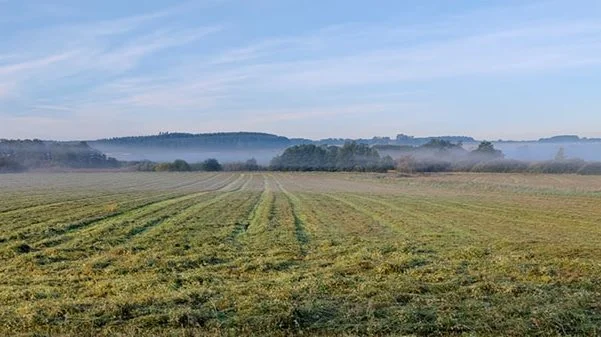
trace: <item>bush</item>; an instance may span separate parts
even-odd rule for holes
[[[144,171],[149,170],[152,166],[154,171],[161,172],[184,172],[191,171],[191,166],[184,160],[179,159],[171,163],[160,163],[156,164],[149,162],[142,162],[137,165],[139,171]]]
[[[565,174],[563,173],[578,173],[586,164],[585,160],[577,159],[570,159],[572,160],[556,161],[554,160],[550,161],[538,162],[530,165],[528,169],[529,172],[536,173]]]
[[[190,171],[191,169],[190,165],[185,161],[180,159],[176,160],[171,164],[171,169],[172,171],[183,172]]]
[[[156,163],[149,161],[146,160],[144,161],[133,163],[132,167],[137,171],[148,172],[150,172],[155,171],[156,167]]]
[[[526,172],[528,168],[528,164],[524,162],[516,160],[504,159],[496,159],[498,160],[493,160],[479,163],[473,166],[471,170],[473,172],[514,173]]]
[[[22,172],[26,170],[26,168],[22,165],[15,161],[10,160],[7,158],[0,158],[0,173],[11,173]]]
[[[211,158],[204,161],[201,166],[203,171],[215,172],[216,171],[222,171],[223,169],[222,165],[215,159]]]
[[[452,167],[452,163],[450,162],[432,158],[416,159],[412,157],[405,157],[397,161],[397,170],[402,172],[413,173],[440,172],[446,172],[451,171]]]
[[[161,172],[166,172],[171,171],[171,164],[169,163],[159,163],[154,167],[154,171]]]
[[[244,162],[239,162],[227,163],[223,165],[223,170],[226,171],[256,171],[260,170],[260,167],[255,159],[254,158],[248,160]]]
[[[593,162],[585,164],[582,168],[581,166],[580,170],[576,173],[580,174],[585,175],[601,175],[601,162]]]
[[[460,160],[452,163],[452,168],[451,166],[452,171],[461,172],[467,172],[472,171],[473,167],[481,162],[474,160]]]

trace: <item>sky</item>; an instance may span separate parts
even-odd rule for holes
[[[0,138],[84,139],[177,132],[260,131],[287,136],[311,138],[394,136],[401,133],[419,136],[467,135],[482,139],[532,139],[559,134],[576,134],[588,137],[601,137],[601,0],[484,1],[324,0],[197,0],[190,1],[124,0],[85,1],[75,0],[0,0]]]

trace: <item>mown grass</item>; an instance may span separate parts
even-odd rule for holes
[[[131,174],[5,175],[0,178],[0,335],[47,336],[162,336],[415,335],[529,335],[546,336],[569,335],[596,336],[601,334],[601,200],[597,188],[601,183],[593,177],[464,174],[444,176],[397,177],[393,175],[272,173],[240,174]]]

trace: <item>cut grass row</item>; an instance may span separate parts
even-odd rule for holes
[[[150,193],[147,189],[108,192],[120,200],[137,199],[119,213],[105,218],[81,218],[85,225],[62,232],[42,231],[49,223],[32,221],[24,239],[2,232],[7,241],[0,245],[0,334],[51,335],[277,335],[552,335],[598,335],[601,318],[600,247],[601,228],[595,226],[599,214],[592,195],[557,196],[524,191],[514,194],[507,190],[483,191],[483,198],[475,198],[460,185],[414,178],[408,182],[345,174],[311,174],[248,173],[216,175],[212,184],[199,182],[208,176],[166,175],[124,176],[125,184],[158,178],[163,189]],[[83,205],[73,213],[50,208],[57,218],[70,219],[92,205]],[[31,246],[29,251],[14,250],[22,242]],[[90,185],[74,181],[66,187]],[[13,232],[20,227],[0,226]],[[319,183],[335,185],[331,190]]]

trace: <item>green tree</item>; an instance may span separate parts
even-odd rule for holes
[[[491,142],[487,141],[483,141],[479,144],[478,148],[471,152],[472,155],[477,157],[480,159],[496,159],[503,158],[504,154],[499,150],[495,149],[493,144]]]
[[[155,171],[160,172],[166,172],[171,171],[171,168],[172,164],[168,163],[158,163],[154,168]]]
[[[189,171],[191,170],[190,166],[186,161],[179,159],[177,160],[175,160],[171,165],[171,170],[176,171],[182,172]]]
[[[275,170],[308,171],[384,171],[389,168],[394,168],[392,158],[388,157],[381,161],[378,151],[366,144],[353,142],[347,142],[342,147],[332,146],[319,146],[311,144],[301,145],[291,147],[285,150],[283,154],[273,159],[271,163],[271,168]]]
[[[421,146],[422,148],[431,149],[445,150],[460,147],[462,146],[458,144],[453,144],[452,142],[444,140],[445,139],[431,139],[429,142]]]
[[[219,163],[217,159],[211,158],[206,160],[202,163],[202,167],[204,171],[222,171],[223,169],[222,165]]]

